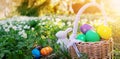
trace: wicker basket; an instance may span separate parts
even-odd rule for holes
[[[89,59],[112,59],[112,52],[111,54],[113,47],[112,43],[113,45],[112,40],[112,39],[108,41],[103,41],[93,43],[95,42],[93,42],[89,43],[91,42],[87,43],[84,43],[80,42],[76,44],[77,47],[80,53],[81,52],[87,54]],[[69,50],[73,59],[78,58],[74,48],[71,46]]]
[[[76,59],[80,58],[78,55],[78,53],[84,53],[88,55],[88,59],[112,59],[112,53],[111,53],[113,49],[113,43],[112,39],[108,39],[110,40],[105,40],[98,42],[83,42],[85,43],[81,42],[74,44],[76,45],[76,49],[74,46],[73,48],[73,45],[69,47],[69,50],[72,57],[72,59]],[[91,6],[95,6],[99,8],[101,10],[104,17],[105,18],[104,23],[106,26],[107,24],[107,17],[105,12],[103,8],[98,4],[94,2],[90,2],[92,3],[89,3],[83,6],[78,12],[76,16],[76,17],[73,28],[73,32],[71,36],[70,35],[71,38],[69,39],[75,39],[76,35],[77,35],[78,23],[78,22],[80,18],[81,13],[82,14],[85,9]]]

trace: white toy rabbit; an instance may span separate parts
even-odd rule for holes
[[[68,43],[70,42],[68,38],[67,39],[67,34],[72,31],[72,28],[68,28],[68,29],[64,31],[60,31],[56,33],[56,36],[58,39],[57,43],[61,45],[60,46],[63,50],[63,48],[67,48]]]

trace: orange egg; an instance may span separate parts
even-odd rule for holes
[[[49,47],[42,48],[41,51],[40,51],[43,56],[46,56],[52,53],[53,49],[52,48],[48,46]]]

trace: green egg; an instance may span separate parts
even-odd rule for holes
[[[88,30],[86,34],[85,38],[86,36],[86,41],[89,42],[95,42],[100,41],[100,37],[97,32],[93,31],[95,30],[90,30],[89,31]]]
[[[86,42],[86,39],[84,34],[80,34],[75,38],[78,40],[84,42]]]

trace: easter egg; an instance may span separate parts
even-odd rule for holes
[[[82,25],[80,28],[81,32],[85,34],[88,30],[92,29],[92,27],[90,25],[86,24]]]
[[[93,30],[89,30],[88,32],[87,30],[86,37],[86,41],[89,42],[95,42],[100,41],[100,37],[97,32],[96,32]]]
[[[106,40],[111,38],[112,34],[112,31],[110,27],[104,25],[100,25],[97,29],[97,33],[99,34],[101,38],[106,39]]]
[[[80,34],[75,38],[78,40],[84,42],[86,41],[85,35],[84,34]]]
[[[40,51],[36,48],[35,47],[32,51],[32,53],[35,58],[39,58],[41,56]]]
[[[46,56],[50,54],[51,52],[52,54],[53,49],[52,48],[48,46],[49,47],[42,48],[41,51],[40,51],[43,56]]]

